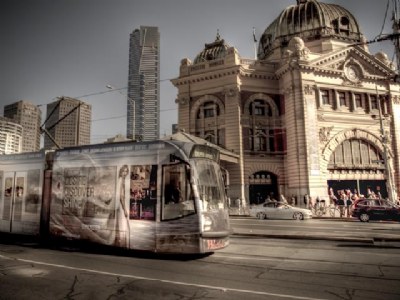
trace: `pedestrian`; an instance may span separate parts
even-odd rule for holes
[[[293,205],[297,205],[297,203],[295,202],[297,202],[295,198],[295,196],[293,193],[290,199],[290,201],[291,203],[289,204]]]
[[[328,193],[329,198],[330,202],[331,203],[333,203],[336,207],[337,203],[337,199],[338,200],[334,192],[332,187],[330,187]]]
[[[311,196],[308,196],[308,209],[311,210],[315,207],[314,206],[313,200]]]
[[[350,198],[352,197],[347,197],[346,202],[346,212],[348,219],[350,216],[350,208],[353,203],[352,199]]]
[[[307,207],[307,205],[309,202],[309,197],[307,193],[306,193],[303,198],[304,205]]]
[[[343,190],[339,192],[339,199],[337,200],[337,204],[339,208],[340,218],[342,218],[344,213],[344,209],[345,201],[346,196]]]
[[[257,205],[261,203],[261,197],[260,193],[257,193],[256,196],[256,203]]]

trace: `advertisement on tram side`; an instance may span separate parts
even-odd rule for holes
[[[129,234],[130,220],[154,220],[156,204],[156,174],[157,166],[147,165],[136,165],[123,164],[114,166],[78,167],[59,167],[54,169],[53,177],[50,231],[54,234],[72,238],[85,239],[104,244],[125,247],[129,246]]]

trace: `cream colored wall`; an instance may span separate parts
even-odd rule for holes
[[[383,174],[329,174],[327,167],[331,155],[339,144],[349,138],[364,138],[382,151],[383,147],[379,137],[380,124],[364,111],[338,110],[322,106],[319,93],[320,89],[344,90],[359,93],[373,94],[376,89],[374,72],[382,72],[382,68],[378,70],[367,64],[369,69],[363,70],[366,78],[359,84],[346,83],[341,70],[343,63],[350,55],[355,59],[374,59],[370,57],[356,57],[348,48],[332,57],[325,53],[321,54],[315,53],[302,57],[294,56],[277,61],[277,65],[242,59],[238,56],[236,49],[232,48],[225,59],[212,63],[213,61],[194,66],[188,61],[183,61],[180,68],[180,77],[171,81],[178,89],[177,101],[179,108],[178,118],[179,128],[194,134],[195,126],[195,111],[201,100],[206,98],[217,99],[223,104],[225,120],[221,123],[225,130],[225,148],[240,155],[240,164],[223,163],[230,175],[230,185],[228,194],[231,199],[239,198],[248,201],[248,177],[258,171],[270,171],[278,176],[279,191],[287,196],[294,194],[298,196],[299,204],[302,203],[302,196],[307,193],[314,197],[319,196],[327,199],[327,179],[383,179]],[[287,147],[287,154],[283,156],[265,155],[249,155],[245,153],[242,132],[242,109],[247,98],[254,94],[271,95],[280,95],[284,97],[285,115],[283,122],[286,129]],[[392,152],[395,156],[394,164],[396,185],[399,189],[400,152],[400,102],[397,97],[393,106],[393,133],[395,137],[392,142]],[[388,94],[389,88],[383,84],[378,84],[379,94]],[[329,136],[324,140],[320,135],[321,129],[330,128]],[[399,95],[399,85],[394,85],[389,92]],[[341,44],[331,44],[334,50],[341,49]],[[387,125],[386,130],[392,129]]]

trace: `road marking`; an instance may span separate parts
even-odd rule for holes
[[[318,298],[306,297],[283,294],[272,293],[266,292],[262,292],[250,290],[229,288],[216,286],[207,285],[190,283],[178,281],[167,280],[140,276],[123,274],[102,271],[90,269],[72,267],[70,266],[49,263],[37,261],[18,258],[13,258],[1,255],[0,254],[0,258],[5,259],[11,259],[17,261],[47,266],[72,270],[89,272],[103,275],[114,276],[136,279],[144,280],[149,281],[155,281],[159,282],[172,284],[185,286],[189,286],[203,288],[217,290],[225,292],[229,291],[242,293],[277,297],[290,299],[309,300],[326,300],[328,299]]]

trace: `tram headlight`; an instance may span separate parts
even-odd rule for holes
[[[203,215],[203,230],[206,231],[210,231],[212,227],[212,219],[210,217],[206,216]]]

